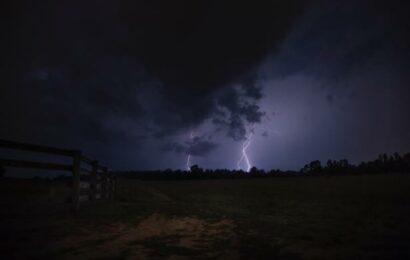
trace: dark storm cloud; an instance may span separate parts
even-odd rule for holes
[[[169,1],[163,0],[154,2],[140,1],[76,1],[40,2],[33,4],[29,1],[20,1],[12,6],[10,12],[13,16],[9,22],[16,33],[11,33],[11,39],[20,52],[19,59],[39,60],[50,65],[65,64],[86,58],[97,61],[102,56],[126,57],[142,61],[155,78],[159,78],[168,88],[187,91],[193,94],[202,95],[239,77],[251,69],[263,58],[267,51],[278,45],[301,13],[306,1],[255,1],[251,3],[239,1],[191,1],[185,0]]]
[[[165,152],[170,152],[183,153],[187,153],[188,148],[187,145],[181,144],[182,143],[172,142],[168,142],[170,143],[165,143],[165,144],[161,146],[161,150]]]
[[[329,104],[333,104],[334,102],[334,96],[330,94],[327,94],[326,96],[326,100],[327,100]]]
[[[142,138],[143,132],[130,134],[130,130],[136,131],[127,127],[128,121],[134,121],[142,116],[144,112],[139,100],[143,85],[149,85],[151,81],[144,76],[144,72],[140,65],[126,60],[104,59],[98,64],[89,64],[87,73],[78,78],[76,68],[67,66],[55,67],[28,68],[27,73],[23,74],[20,79],[15,81],[16,87],[8,90],[0,97],[2,106],[12,108],[12,110],[2,109],[0,113],[5,120],[14,123],[4,125],[1,130],[3,136],[7,136],[12,139],[23,139],[28,126],[32,127],[30,135],[26,141],[65,145],[79,145],[84,140],[101,142],[113,140],[123,140],[133,136],[133,138]]]
[[[255,66],[269,49],[277,45],[286,34],[299,13],[302,6],[300,1],[275,2],[257,1],[251,4],[238,1],[174,1],[170,3],[166,1],[160,1],[150,7],[151,14],[146,18],[145,26],[142,37],[137,40],[143,40],[144,48],[142,58],[149,68],[168,86],[175,89],[187,91],[189,94],[198,96],[209,93],[210,90],[218,88],[241,76]],[[132,18],[131,25],[137,30],[141,30],[140,25],[141,21],[136,21]]]
[[[118,143],[103,149],[122,152],[121,145],[132,145],[137,147],[145,140],[152,138],[161,143],[202,124],[208,120],[213,122],[235,140],[243,139],[249,125],[259,123],[264,114],[258,105],[263,93],[256,77],[257,67],[267,53],[277,48],[299,18],[307,4],[303,0],[280,1],[256,1],[244,3],[240,1],[190,1],[186,0],[168,1],[36,1],[23,0],[14,2],[4,10],[10,15],[5,17],[3,57],[7,64],[2,71],[4,75],[0,98],[1,116],[8,124],[0,129],[0,134],[5,138],[55,145],[68,145],[100,151],[104,143]],[[217,146],[209,140],[202,140],[190,148],[191,153],[200,156],[207,154]],[[235,84],[241,87],[233,90]],[[88,148],[86,143],[92,143]]]
[[[380,77],[387,83],[386,88],[399,89],[408,94],[408,71],[410,67],[410,35],[408,30],[410,23],[407,17],[407,12],[410,8],[410,3],[399,1],[347,1],[342,2],[326,1],[315,2],[310,11],[305,13],[303,21],[297,25],[282,44],[279,52],[274,52],[268,62],[269,72],[264,71],[273,78],[296,78],[304,75],[314,78],[324,91],[317,93],[326,100],[328,105],[336,105],[340,100],[349,99],[352,103],[361,95],[369,95],[375,91],[379,91],[372,81],[373,78]],[[362,82],[357,82],[357,78],[361,78]],[[302,84],[301,89],[307,87]]]
[[[92,67],[92,72],[78,80],[74,81],[73,84],[77,84],[78,91],[85,97],[87,103],[96,107],[96,109],[106,113],[113,113],[120,116],[138,117],[143,113],[142,108],[138,101],[138,95],[142,89],[141,85],[149,80],[144,73],[142,66],[129,61],[130,60],[104,60]]]
[[[162,93],[166,97],[164,109],[179,115],[160,127],[158,135],[164,135],[168,132],[175,132],[170,125],[187,126],[198,124],[212,113],[212,105],[210,99],[214,92],[246,74],[256,66],[268,51],[278,45],[297,19],[306,2],[296,0],[281,2],[256,1],[251,4],[234,1],[191,1],[179,0],[147,2],[143,1],[99,1],[79,2],[75,1],[43,2],[32,3],[28,1],[20,1],[11,7],[10,12],[13,16],[9,21],[12,31],[8,38],[16,52],[9,52],[6,56],[13,64],[14,73],[17,78],[28,68],[60,68],[70,72],[63,81],[74,82],[83,88],[80,93],[103,110],[116,113],[128,113],[133,117],[141,111],[133,98],[135,90],[129,85],[138,81],[131,76],[135,66],[118,64],[125,56],[128,63],[135,61],[142,64],[151,78],[160,81],[163,86]],[[259,98],[257,89],[253,86],[246,89],[248,95],[254,98]],[[38,77],[47,79],[47,71],[39,71]],[[105,57],[113,57],[110,65]],[[61,86],[60,88],[76,88],[76,86]],[[163,122],[168,120],[160,119],[156,122]]]
[[[214,150],[216,149],[218,145],[212,142],[204,140],[205,141],[200,141],[195,143],[188,149],[188,153],[194,156],[205,156],[209,154]]]
[[[167,152],[173,152],[183,154],[189,154],[193,156],[203,157],[208,155],[218,147],[219,146],[215,143],[211,141],[205,136],[200,136],[192,139],[188,142],[181,143],[175,142],[170,142],[165,144],[161,147],[162,151]]]
[[[238,133],[229,135],[239,139],[243,137],[243,125],[247,123],[257,123],[262,113],[254,102],[247,105],[242,104],[238,106],[237,94],[233,94],[232,100],[216,101],[225,98],[220,96],[220,90],[235,82],[241,82],[244,75],[251,74],[266,53],[279,44],[299,15],[304,4],[299,1],[289,1],[285,4],[279,3],[258,2],[251,4],[246,4],[235,1],[216,1],[196,2],[178,1],[171,4],[165,3],[154,4],[148,8],[151,14],[145,17],[150,22],[139,40],[144,42],[144,52],[139,56],[150,72],[163,83],[162,94],[168,98],[162,101],[163,112],[154,115],[158,130],[155,136],[163,137],[200,124],[205,120],[214,118],[221,103],[227,110],[229,119],[227,123],[229,131]],[[251,78],[244,81],[245,85],[243,98],[258,100],[262,97],[260,86],[255,85],[256,81]],[[167,24],[162,23],[156,19],[151,21],[158,13]],[[133,20],[131,25],[139,29]],[[179,17],[176,22],[174,15]],[[137,53],[142,50],[134,49]]]
[[[245,89],[245,94],[246,96],[256,100],[258,100],[262,98],[262,94],[261,87],[256,85],[255,82],[256,81],[250,82],[251,81],[246,81],[245,83],[244,81]]]
[[[243,140],[247,133],[248,127],[261,122],[262,118],[265,114],[256,103],[262,96],[262,92],[261,88],[255,86],[255,82],[251,82],[247,80],[241,86],[236,88],[232,87],[224,89],[223,91],[217,99],[216,112],[213,119],[214,124],[227,128],[227,135],[235,140]]]
[[[331,1],[320,1],[315,3],[310,11],[306,13],[303,19],[303,24],[299,24],[282,44],[281,51],[273,54],[275,62],[274,69],[278,76],[287,76],[301,72],[330,81],[341,81],[357,73],[363,68],[367,69],[370,63],[389,63],[393,70],[397,70],[403,65],[407,66],[410,55],[408,48],[410,41],[408,30],[409,23],[406,10],[409,10],[410,3],[401,1],[369,1],[365,0],[359,1],[348,0],[339,2]]]

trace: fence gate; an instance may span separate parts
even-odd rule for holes
[[[61,164],[49,162],[43,162],[20,160],[0,158],[0,166],[9,167],[15,167],[39,169],[50,170],[58,170],[72,172],[72,208],[76,211],[80,208],[80,203],[87,201],[92,201],[104,198],[112,198],[114,194],[115,190],[116,179],[114,175],[108,171],[107,167],[101,166],[98,161],[89,159],[81,154],[83,153],[78,150],[70,150],[46,146],[37,145],[4,140],[0,139],[0,148],[48,154],[63,156],[72,158],[72,164]]]

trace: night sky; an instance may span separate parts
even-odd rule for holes
[[[0,138],[83,150],[86,155],[100,160],[111,168],[120,170],[185,169],[188,155],[191,163],[206,168],[237,168],[244,142],[250,141],[247,153],[252,165],[265,169],[298,169],[311,160],[346,159],[353,163],[376,158],[381,153],[410,153],[410,36],[409,1],[297,1],[216,1],[168,0],[144,1],[14,1],[4,8],[2,38],[2,80],[0,90]],[[243,161],[239,168],[246,169]]]

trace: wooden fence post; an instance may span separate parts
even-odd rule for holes
[[[101,199],[104,199],[106,196],[105,191],[106,193],[106,178],[104,170],[104,167],[100,167],[101,172],[100,173],[100,178],[101,186],[100,195]]]
[[[97,199],[98,187],[98,161],[93,161],[92,164],[92,170],[90,183],[91,193],[91,200],[95,201]]]
[[[72,208],[74,211],[78,211],[80,202],[80,180],[81,160],[81,151],[76,151],[73,156],[73,165],[72,174],[73,172],[72,181]]]
[[[103,190],[104,198],[109,198],[109,179],[107,167],[103,167]]]
[[[112,173],[111,178],[111,185],[110,190],[111,194],[111,198],[114,198],[115,194],[116,184],[116,175],[115,177]]]

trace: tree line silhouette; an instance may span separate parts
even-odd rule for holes
[[[301,169],[297,171],[274,169],[267,171],[253,167],[247,172],[240,170],[218,169],[214,170],[210,169],[204,169],[196,165],[191,166],[190,171],[182,170],[172,170],[172,169],[148,171],[120,171],[116,172],[117,176],[125,178],[148,180],[170,180],[211,179],[227,179],[250,178],[281,177],[308,175],[306,176],[318,176],[322,175],[326,176],[341,175],[377,174],[388,173],[410,173],[410,153],[400,156],[397,152],[392,155],[382,154],[375,160],[366,162],[362,162],[357,165],[350,164],[347,159],[337,160],[328,160],[324,166],[319,160],[315,160],[307,164]]]

